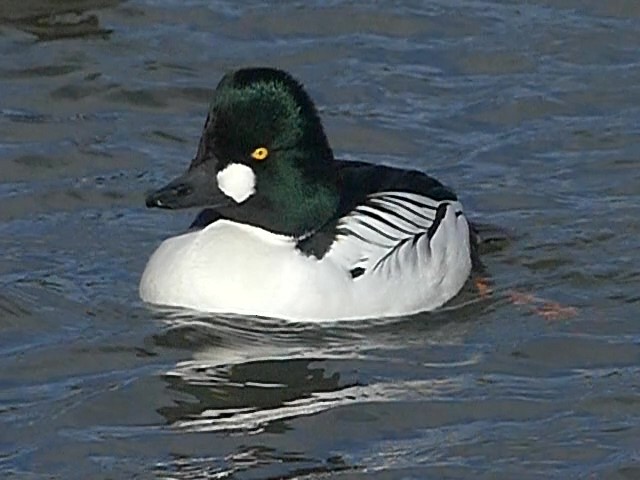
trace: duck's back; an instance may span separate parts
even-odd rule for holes
[[[350,273],[358,301],[368,304],[361,307],[363,311],[369,307],[372,314],[376,311],[381,315],[398,315],[436,308],[452,298],[465,283],[471,270],[471,254],[472,248],[469,225],[463,213],[462,206],[453,192],[438,181],[420,172],[354,162],[340,162],[342,185],[341,215],[334,224],[326,226],[315,241],[316,253],[326,244],[326,250],[322,255],[323,261],[335,263]]]

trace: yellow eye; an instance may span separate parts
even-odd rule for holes
[[[256,148],[251,154],[251,157],[256,160],[260,161],[264,160],[268,157],[269,153],[268,149],[264,147],[258,147],[260,148]]]

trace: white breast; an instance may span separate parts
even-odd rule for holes
[[[299,253],[292,238],[274,234],[259,228],[219,219],[205,229],[166,239],[153,254],[144,270],[139,289],[141,298],[149,303],[186,307],[202,311],[254,315],[306,321],[349,319],[404,315],[437,308],[458,292],[468,277],[471,268],[468,225],[463,215],[456,216],[453,208],[449,208],[440,226],[430,242],[426,235],[415,246],[407,241],[407,248],[399,248],[392,262],[385,262],[382,268],[370,271],[354,279],[339,258],[327,255],[321,260]]]
[[[347,272],[341,271],[331,264],[323,263],[312,257],[308,257],[298,252],[292,239],[271,233],[259,228],[224,220],[218,220],[204,229],[165,240],[153,254],[144,270],[139,289],[141,298],[150,303],[188,307],[202,311],[235,313],[286,318],[318,319],[327,318],[321,311],[337,312],[341,304],[350,303],[348,285],[351,280]]]

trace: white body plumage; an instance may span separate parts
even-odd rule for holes
[[[150,258],[140,282],[140,297],[149,303],[186,307],[207,312],[247,314],[303,321],[339,320],[406,315],[439,307],[459,292],[471,272],[469,227],[458,202],[437,202],[423,196],[401,192],[372,195],[366,208],[358,208],[340,221],[336,240],[321,259],[302,253],[293,238],[272,233],[260,228],[226,220],[218,220],[203,229],[166,239]],[[432,216],[411,207],[415,199],[432,204]],[[446,206],[432,232],[427,232],[433,224],[437,206]],[[363,274],[353,275],[354,269],[360,269]],[[384,213],[375,206],[385,206]],[[376,214],[375,218],[370,216],[372,209]]]

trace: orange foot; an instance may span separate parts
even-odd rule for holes
[[[478,291],[479,295],[483,298],[488,297],[492,292],[488,279],[483,277],[478,277],[474,279],[474,284]]]
[[[516,291],[512,291],[510,294],[511,301],[517,305],[531,305],[534,312],[542,317],[546,320],[565,320],[576,316],[578,312],[577,308],[570,306],[565,306],[559,303],[546,300],[531,294]]]
[[[570,306],[565,306],[560,304],[556,302],[547,302],[535,310],[538,314],[547,320],[565,320],[576,316],[578,312],[577,308]]]

